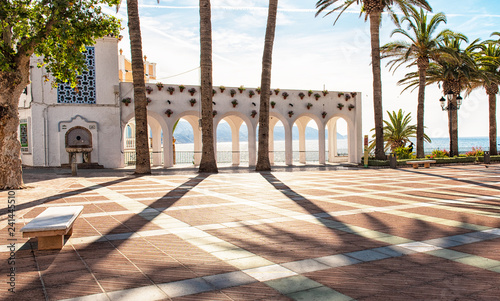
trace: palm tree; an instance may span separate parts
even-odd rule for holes
[[[490,152],[491,155],[498,155],[497,146],[497,136],[496,113],[496,95],[499,91],[500,79],[500,43],[493,41],[486,41],[482,43],[481,50],[475,53],[474,57],[479,67],[477,75],[473,80],[470,87],[467,91],[468,94],[473,90],[479,88],[484,88],[488,96],[489,104],[489,130]]]
[[[151,174],[151,168],[149,148],[148,138],[147,107],[144,74],[144,69],[141,32],[140,27],[140,21],[137,0],[127,0],[128,23],[131,49],[131,59],[134,93],[134,110],[136,126],[135,144],[136,146],[136,165],[135,174]],[[118,12],[119,6],[116,7]]]
[[[387,113],[389,116],[389,121],[385,120],[383,121],[385,125],[383,129],[385,145],[385,150],[391,149],[391,151],[399,147],[404,147],[411,140],[408,138],[412,138],[416,137],[417,131],[417,125],[409,125],[412,119],[410,113],[406,114],[401,109],[396,113],[394,110],[391,114],[388,110]],[[427,142],[431,142],[430,138],[424,133],[423,137]]]
[[[441,53],[429,65],[426,76],[426,85],[437,84],[442,88],[444,94],[452,96],[448,103],[449,132],[450,136],[450,155],[458,155],[458,131],[457,100],[461,92],[471,86],[471,80],[477,77],[477,66],[473,58],[473,53],[477,50],[479,46],[476,40],[464,49],[462,47],[462,42],[468,42],[467,36],[457,33],[448,32],[443,38],[439,45]],[[419,83],[419,77],[418,72],[410,72],[397,84],[407,85],[405,90],[412,87],[416,87]]]
[[[410,32],[400,28],[394,30],[391,35],[398,33],[406,37],[410,41],[395,41],[382,46],[382,58],[391,58],[387,65],[395,69],[408,62],[410,66],[417,65],[419,78],[418,93],[417,120],[416,154],[419,159],[425,157],[424,150],[424,109],[426,77],[426,73],[431,58],[437,57],[439,50],[439,43],[448,30],[443,31],[434,36],[436,30],[440,23],[446,23],[446,16],[442,13],[437,13],[429,20],[423,9],[418,10],[410,6],[408,10],[408,14],[401,19],[401,23],[407,21]]]
[[[201,77],[201,95],[202,117],[202,155],[199,168],[199,172],[217,173],[218,171],[215,156],[213,126],[212,103],[212,93],[213,89],[212,84],[212,39],[211,16],[211,9],[210,0],[200,0],[200,44],[201,48],[200,55]]]
[[[269,91],[271,84],[271,76],[272,54],[275,32],[278,0],[270,0],[269,2],[268,19],[265,37],[265,41],[262,64],[261,87],[262,91]],[[269,171],[271,168],[269,157],[269,93],[261,93],[260,100],[259,132],[258,154],[258,158],[256,166],[256,171]]]
[[[375,155],[377,159],[386,159],[383,142],[383,120],[382,97],[381,69],[380,64],[380,48],[379,31],[382,12],[387,11],[393,20],[398,24],[398,19],[393,7],[396,6],[405,13],[411,5],[416,5],[424,8],[430,11],[431,7],[426,0],[346,0],[339,4],[325,15],[325,16],[338,11],[340,12],[334,23],[334,25],[342,13],[355,3],[362,6],[360,14],[365,14],[365,22],[369,17],[370,21],[371,47],[373,82],[373,96],[374,114],[375,134],[378,139],[376,139],[377,143],[375,151]],[[340,0],[319,0],[316,4],[317,11],[316,16]]]

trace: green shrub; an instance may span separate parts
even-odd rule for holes
[[[444,149],[442,150],[437,150],[437,149],[432,151],[431,155],[427,155],[426,158],[432,159],[441,158],[447,158],[449,157],[449,153],[448,151]]]
[[[403,159],[411,159],[415,158],[415,157],[409,147],[398,147],[393,150],[398,160]]]
[[[472,147],[472,150],[466,153],[465,155],[468,157],[475,157],[484,156],[484,152],[481,147]]]

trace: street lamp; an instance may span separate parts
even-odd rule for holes
[[[459,110],[463,99],[459,94],[456,99],[457,100],[457,104],[456,105],[452,103],[453,98],[454,94],[452,90],[449,90],[447,94],[446,93],[446,97],[448,101],[448,106],[446,106],[446,99],[442,96],[439,100],[443,111],[454,111]],[[450,157],[453,157],[453,139],[452,126],[452,122],[453,114],[449,114],[449,119],[450,141]]]

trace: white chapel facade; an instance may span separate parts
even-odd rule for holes
[[[118,50],[118,38],[106,37],[98,40],[95,45],[87,48],[87,70],[80,78],[77,90],[63,84],[52,88],[50,77],[43,68],[37,68],[38,57],[31,60],[31,82],[20,99],[19,105],[20,123],[20,135],[23,165],[30,166],[58,167],[68,165],[71,151],[77,151],[77,161],[90,167],[119,168],[125,166],[125,151],[133,145],[128,137],[134,116],[133,90],[130,63]],[[293,90],[281,90],[271,92],[270,102],[275,105],[270,110],[270,157],[273,164],[273,128],[280,120],[285,130],[285,164],[292,165],[292,128],[295,124],[299,130],[299,163],[305,163],[305,126],[312,120],[318,128],[318,160],[320,164],[336,161],[336,121],[341,118],[347,123],[348,153],[347,162],[359,163],[362,155],[361,93],[351,92],[332,92]],[[174,154],[172,130],[176,121],[181,118],[189,122],[192,126],[194,138],[194,165],[199,164],[201,149],[201,130],[198,123],[201,115],[200,86],[186,86],[182,90],[180,85],[164,83],[162,88],[153,83],[147,83],[148,95],[148,123],[151,133],[150,144],[153,166],[174,167]],[[246,124],[248,131],[248,166],[256,165],[259,98],[257,89],[247,88],[241,91],[236,87],[228,87],[223,91],[214,85],[214,137],[216,142],[217,125],[223,120],[231,126],[233,154],[239,152],[239,131],[242,124]],[[156,65],[145,60],[145,82],[156,81]],[[239,156],[233,155],[232,165],[240,165]],[[329,130],[325,140],[325,128]]]

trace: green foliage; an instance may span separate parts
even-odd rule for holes
[[[465,155],[468,157],[475,157],[484,156],[484,152],[481,147],[472,147],[472,150],[466,153]]]
[[[12,72],[25,66],[18,66],[19,58],[28,57],[33,54],[42,57],[42,63],[50,74],[56,79],[56,83],[69,81],[76,86],[76,76],[83,71],[85,46],[94,45],[96,39],[109,35],[119,36],[120,22],[114,17],[102,13],[102,5],[117,5],[121,0],[82,0],[73,2],[66,0],[35,0],[31,1],[13,0],[7,1],[3,0],[0,4],[0,32],[3,37],[0,41],[0,72]]]
[[[389,121],[385,120],[383,121],[385,125],[383,129],[385,145],[385,150],[391,149],[392,150],[405,145],[411,140],[408,138],[416,137],[416,132],[417,128],[416,125],[409,125],[412,119],[410,113],[406,114],[406,116],[401,108],[397,113],[394,110],[391,114],[388,110]],[[424,140],[431,143],[431,139],[424,133]],[[374,138],[369,148],[372,150],[376,143]],[[372,137],[375,138],[375,137],[375,133]]]
[[[410,149],[409,147],[402,147],[402,146],[394,149],[393,151],[398,159],[411,159],[415,158],[414,154],[413,153]]]
[[[431,152],[431,155],[427,155],[426,158],[432,159],[441,158],[448,158],[449,156],[449,152],[446,150],[445,149],[441,150],[436,149]]]

